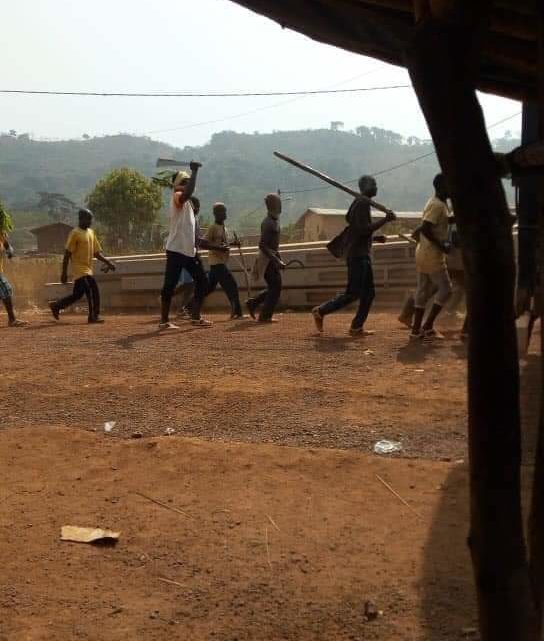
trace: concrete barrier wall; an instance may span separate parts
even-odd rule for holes
[[[284,271],[281,305],[287,308],[307,308],[325,301],[345,288],[347,273],[345,262],[336,259],[326,250],[326,242],[282,244],[281,253],[284,260],[298,259],[304,264],[304,268],[294,266]],[[96,264],[96,276],[101,292],[104,309],[119,311],[142,310],[157,310],[165,266],[165,254],[112,257],[118,267],[115,273],[103,274]],[[399,307],[406,293],[415,287],[415,245],[404,240],[394,239],[385,244],[375,244],[373,250],[373,260],[378,307]],[[246,282],[237,250],[232,249],[229,265],[240,287],[242,299],[246,297]],[[222,308],[227,309],[228,303],[224,293],[219,289],[206,299],[206,309]],[[58,283],[49,283],[49,299],[64,295],[72,286]],[[248,247],[243,249],[248,268],[252,267],[258,252],[257,247]],[[257,283],[251,282],[251,287],[254,293],[264,286],[264,282]],[[202,252],[203,261],[207,269],[207,252]]]

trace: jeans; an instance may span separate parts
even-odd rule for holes
[[[359,305],[355,316],[352,321],[351,328],[356,329],[362,328],[367,319],[373,301],[375,296],[375,291],[373,273],[371,261],[369,256],[363,256],[359,257],[351,257],[347,259],[348,275],[348,280],[346,289],[344,293],[329,301],[323,304],[319,308],[319,312],[322,317],[341,309],[359,299]]]
[[[231,305],[232,315],[241,316],[242,312],[237,284],[231,272],[225,264],[216,264],[211,266],[208,278],[208,289],[207,294],[212,293],[216,288],[218,284],[221,286],[228,298]]]
[[[256,306],[263,304],[259,319],[264,321],[271,320],[281,294],[282,284],[282,275],[279,267],[275,261],[270,260],[264,274],[264,279],[268,287],[258,294],[254,299]]]
[[[72,305],[86,295],[88,303],[88,320],[92,321],[98,318],[100,313],[100,296],[98,287],[96,281],[93,276],[88,275],[79,278],[74,281],[72,294],[59,300],[54,304],[57,309],[61,310]]]
[[[191,257],[175,252],[166,250],[166,267],[161,297],[164,303],[167,303],[169,308],[174,291],[179,281],[182,269],[185,268],[189,273],[193,279],[195,286],[195,290],[193,302],[191,306],[191,315],[194,320],[200,319],[200,309],[208,287],[207,279],[201,262],[199,256]]]

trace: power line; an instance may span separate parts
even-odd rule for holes
[[[303,99],[309,97],[308,95],[301,95],[291,99],[263,106],[244,112],[210,120],[191,123],[187,123],[183,125],[161,129],[146,131],[141,135],[151,135],[159,133],[164,133],[183,130],[207,125],[220,123],[247,116],[252,114],[286,105]],[[375,67],[355,76],[331,85],[329,89],[335,88],[376,72],[379,68]]]
[[[46,95],[63,96],[96,97],[128,97],[132,98],[139,97],[170,98],[219,98],[242,97],[287,96],[314,95],[363,92],[398,89],[411,88],[411,85],[395,85],[355,88],[331,89],[326,89],[303,91],[236,92],[226,93],[205,92],[201,93],[175,92],[171,93],[161,92],[149,92],[145,93],[125,92],[102,92],[80,91],[32,90],[0,89],[0,94]]]
[[[436,150],[418,156],[401,163],[376,172],[371,172],[371,175],[375,177],[386,174],[398,169],[409,165],[431,156],[436,155]],[[298,190],[281,190],[281,193],[288,194],[299,194],[330,189],[334,188],[331,185],[317,187]],[[502,119],[486,127],[488,131],[512,119],[521,115],[521,111],[516,113]],[[340,181],[346,184],[356,183],[360,178],[356,178],[354,179]]]

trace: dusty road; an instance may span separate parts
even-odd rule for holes
[[[465,400],[465,349],[448,333],[448,340],[433,346],[408,346],[407,334],[390,315],[373,315],[374,337],[356,341],[345,334],[350,318],[344,314],[330,319],[325,337],[315,337],[307,314],[285,314],[276,326],[226,322],[219,315],[213,328],[203,330],[184,325],[178,334],[158,335],[155,319],[141,316],[112,316],[104,326],[88,326],[82,316],[68,316],[58,325],[36,314],[27,330],[0,329],[2,348],[0,459],[0,641],[167,641],[319,641],[323,640],[454,641],[474,625],[474,603],[466,539]],[[114,549],[60,542],[60,527],[67,524],[120,529],[122,538]],[[371,454],[373,444],[382,437],[403,442],[403,457],[389,459]],[[382,614],[370,621],[365,618],[365,601],[372,601]],[[142,497],[139,492],[186,513],[187,517]],[[378,475],[408,502],[409,509],[381,483]],[[112,433],[104,433],[104,422],[117,421]]]
[[[0,639],[12,641],[183,641],[342,641],[346,640],[403,641],[458,641],[463,628],[474,627],[473,591],[466,546],[466,473],[461,465],[429,461],[391,460],[356,452],[255,444],[231,444],[167,437],[126,441],[84,431],[46,426],[5,430],[0,437],[0,558]],[[62,524],[109,527],[121,530],[120,542],[113,549],[59,541]],[[373,621],[365,620],[365,601],[372,601],[383,614]],[[390,484],[410,504],[410,510],[383,486],[376,474]],[[185,512],[187,516],[158,505],[136,493],[141,493]]]
[[[375,314],[368,325],[378,333],[366,339],[352,339],[346,335],[350,317],[344,314],[329,318],[325,337],[315,337],[308,314],[285,314],[277,325],[263,326],[250,321],[234,323],[216,315],[214,328],[200,329],[185,324],[177,334],[157,334],[156,319],[139,316],[112,316],[104,326],[88,326],[82,316],[67,316],[58,325],[41,316],[31,317],[32,327],[17,331],[0,328],[4,366],[0,382],[4,411],[4,427],[61,425],[101,431],[105,421],[117,420],[114,436],[128,437],[136,431],[146,436],[162,434],[170,427],[178,434],[216,440],[230,440],[371,451],[373,443],[382,438],[402,441],[405,456],[456,460],[465,456],[465,348],[453,338],[455,324],[444,343],[425,347],[408,345],[408,335],[390,314]]]

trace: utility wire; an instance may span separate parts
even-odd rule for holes
[[[63,96],[73,96],[88,97],[92,96],[105,97],[146,97],[169,98],[217,98],[240,97],[285,96],[312,95],[362,92],[386,90],[411,88],[411,85],[406,84],[404,85],[395,85],[355,88],[327,89],[304,91],[237,92],[225,93],[205,92],[201,93],[177,92],[170,93],[156,92],[139,93],[131,92],[107,92],[73,91],[33,90],[0,89],[0,94],[48,95]]]
[[[197,122],[161,129],[146,131],[141,135],[150,135],[175,131],[179,131],[192,128],[229,121],[235,119],[244,117],[252,114],[286,105],[303,99],[309,97],[309,94],[302,95],[283,101],[263,106],[244,112],[210,120]],[[376,72],[380,67],[374,67],[361,74],[339,82],[332,85],[329,89],[335,88]]]
[[[433,151],[426,153],[408,160],[404,162],[376,172],[371,172],[371,175],[375,177],[386,174],[419,161],[430,156],[436,155],[436,151],[434,149]],[[298,194],[331,189],[334,187],[328,185],[313,188],[309,188],[297,190],[281,190],[281,194]],[[491,124],[487,128],[488,131],[522,114],[518,112]],[[360,179],[358,178],[341,181],[347,184],[355,183]]]

